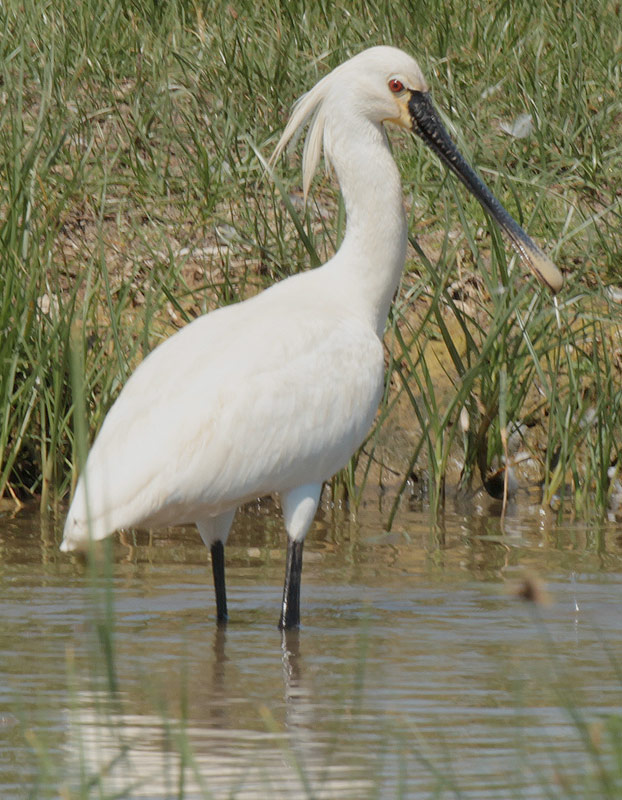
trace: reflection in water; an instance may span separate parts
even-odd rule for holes
[[[313,733],[317,728],[315,718],[313,692],[305,684],[303,678],[303,664],[300,648],[300,630],[287,630],[282,632],[281,642],[284,707],[284,727],[291,752],[295,754],[300,763],[316,763],[322,767],[322,749]]]
[[[226,719],[225,710],[222,700],[226,695],[226,685],[225,681],[226,673],[226,625],[215,625],[213,633],[213,654],[211,676],[211,699],[205,705],[208,714],[207,725],[219,730],[225,726]]]
[[[300,630],[295,629],[293,630],[284,630],[282,634],[283,672],[286,691],[286,698],[290,697],[300,686],[301,671],[300,660]]]
[[[260,512],[239,516],[229,544],[230,625],[215,626],[206,550],[193,530],[133,535],[116,544],[112,587],[116,614],[110,640],[120,693],[112,700],[97,627],[103,618],[96,589],[83,565],[59,555],[54,544],[58,530],[26,515],[0,522],[0,570],[3,606],[0,621],[0,798],[71,796],[72,786],[85,797],[188,798],[274,798],[463,797],[468,799],[554,796],[548,790],[568,782],[581,797],[585,775],[594,775],[621,709],[621,683],[610,656],[622,648],[622,616],[619,611],[622,558],[616,529],[555,528],[535,510],[507,517],[503,531],[499,519],[475,508],[445,516],[442,528],[431,528],[424,512],[403,518],[396,533],[383,534],[375,514],[355,523],[334,513],[319,520],[307,543],[302,631],[276,631],[284,556],[280,521]],[[544,580],[552,603],[540,606],[522,601],[504,588],[533,574]],[[572,718],[576,712],[588,725],[582,732]],[[589,731],[596,753],[586,749],[585,730]]]
[[[313,702],[302,686],[298,634],[292,631],[282,636],[285,705],[285,723],[282,730],[278,729],[274,719],[269,716],[265,731],[236,728],[236,708],[225,708],[222,703],[225,686],[225,674],[229,661],[226,655],[226,631],[222,626],[214,629],[213,657],[211,668],[212,681],[207,693],[213,702],[206,707],[215,711],[204,718],[189,704],[186,719],[173,719],[167,715],[121,713],[111,707],[109,694],[78,691],[66,726],[67,786],[80,787],[80,775],[97,776],[98,790],[111,796],[154,797],[172,797],[182,785],[185,798],[204,797],[229,798],[234,786],[236,799],[247,800],[269,796],[278,798],[315,797],[361,798],[370,792],[370,784],[347,765],[331,766],[321,743],[322,734],[317,735],[312,724]]]

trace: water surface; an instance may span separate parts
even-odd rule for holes
[[[284,637],[276,630],[285,560],[285,539],[281,520],[269,504],[238,513],[227,550],[230,624],[224,629],[216,628],[208,554],[193,528],[116,537],[110,579],[96,579],[81,561],[58,552],[59,526],[28,511],[0,519],[1,618],[0,623],[0,797],[271,798],[530,798],[587,796],[607,756],[622,717],[622,678],[615,663],[621,652],[622,531],[612,525],[588,527],[566,521],[560,526],[534,506],[514,509],[503,523],[494,504],[452,510],[434,527],[426,510],[404,512],[392,534],[382,533],[386,513],[363,508],[356,523],[343,512],[325,509],[306,540],[301,631]],[[537,605],[515,596],[527,577],[544,584],[550,602]]]

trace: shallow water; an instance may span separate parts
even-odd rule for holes
[[[622,616],[618,611],[622,580],[622,529],[555,522],[535,507],[512,509],[503,525],[495,505],[449,510],[434,528],[426,510],[403,513],[393,534],[382,534],[387,514],[363,508],[356,523],[340,512],[323,511],[305,544],[301,632],[284,637],[276,630],[285,557],[284,535],[280,518],[269,505],[238,513],[227,552],[230,622],[226,630],[216,628],[208,554],[193,528],[115,539],[111,580],[96,580],[80,561],[57,552],[58,527],[29,512],[0,520],[1,619],[0,624],[0,798],[28,797],[245,798],[505,798],[587,797],[602,764],[613,771],[608,759],[609,740],[622,726],[622,679],[614,661],[622,652]],[[526,576],[536,575],[547,585],[549,604],[526,603],[513,593]],[[114,607],[114,630],[109,636],[110,604]]]

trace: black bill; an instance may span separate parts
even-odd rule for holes
[[[555,293],[561,289],[563,281],[562,275],[556,266],[540,249],[499,202],[460,154],[434,108],[427,93],[413,91],[408,104],[413,130],[431,148],[462,182],[496,221],[504,232],[519,255],[527,264],[536,277]]]

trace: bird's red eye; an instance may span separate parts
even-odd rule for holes
[[[404,84],[399,80],[394,78],[389,81],[389,85],[390,91],[394,93],[398,93],[404,90]]]

